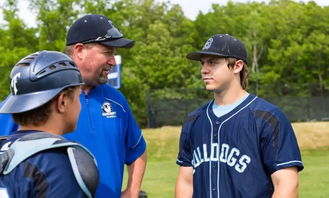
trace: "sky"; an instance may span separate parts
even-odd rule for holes
[[[227,0],[170,0],[168,1],[174,4],[179,4],[182,8],[186,16],[191,19],[194,20],[200,11],[204,13],[208,12],[211,8],[212,3],[218,3],[222,5],[224,5],[229,1]],[[36,21],[35,16],[32,12],[28,11],[28,2],[30,1],[24,0],[18,0],[19,4],[19,17],[23,19],[26,24],[30,27],[34,27],[36,26],[35,21]],[[328,6],[329,4],[329,0],[314,0],[318,5],[323,6]],[[233,0],[233,2],[250,2],[250,0]],[[0,23],[1,25],[3,21],[3,17],[1,11],[0,10]],[[270,0],[254,0],[252,1],[263,2],[267,2]],[[7,0],[0,0],[0,5],[1,5]],[[298,1],[308,2],[310,0],[295,0]],[[168,0],[157,0],[161,2],[167,1]]]

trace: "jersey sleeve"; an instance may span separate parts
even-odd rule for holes
[[[131,111],[130,110],[128,106],[128,110],[127,112],[128,114],[127,123],[126,144],[127,150],[125,160],[125,164],[129,165],[135,161],[137,159],[145,152],[146,148],[146,143],[142,132],[134,118]]]
[[[290,122],[282,112],[278,109],[274,110],[276,111],[270,112],[260,111],[256,112],[256,116],[260,119],[261,124],[258,126],[261,126],[261,151],[264,164],[267,171],[271,174],[278,170],[290,167],[296,167],[299,171],[303,169],[303,165],[301,160],[301,156],[296,137]]]
[[[184,166],[189,167],[187,166],[192,166],[192,160],[193,158],[191,145],[190,134],[190,128],[191,123],[188,121],[186,121],[183,125],[181,132],[179,143],[179,149],[178,156],[176,162],[177,165]]]

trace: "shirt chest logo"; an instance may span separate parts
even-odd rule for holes
[[[116,113],[117,112],[113,111],[111,104],[108,102],[104,102],[102,106],[102,115],[107,118],[114,118],[116,117]]]

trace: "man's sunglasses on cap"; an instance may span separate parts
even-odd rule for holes
[[[107,30],[107,33],[102,37],[98,37],[95,39],[93,39],[82,42],[80,43],[84,44],[96,42],[99,42],[109,40],[118,39],[123,37],[123,35],[112,23],[110,19],[109,22],[111,24],[111,28]]]

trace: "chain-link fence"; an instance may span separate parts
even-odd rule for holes
[[[213,98],[213,94],[205,90],[193,89],[165,89],[161,90],[152,90],[147,93],[148,127],[151,128],[160,127],[164,125],[181,125],[186,117],[190,112],[207,103]],[[291,122],[314,121],[325,121],[329,120],[329,96],[315,97],[294,97],[289,96],[285,97],[265,98],[265,99],[279,107],[284,112]]]

